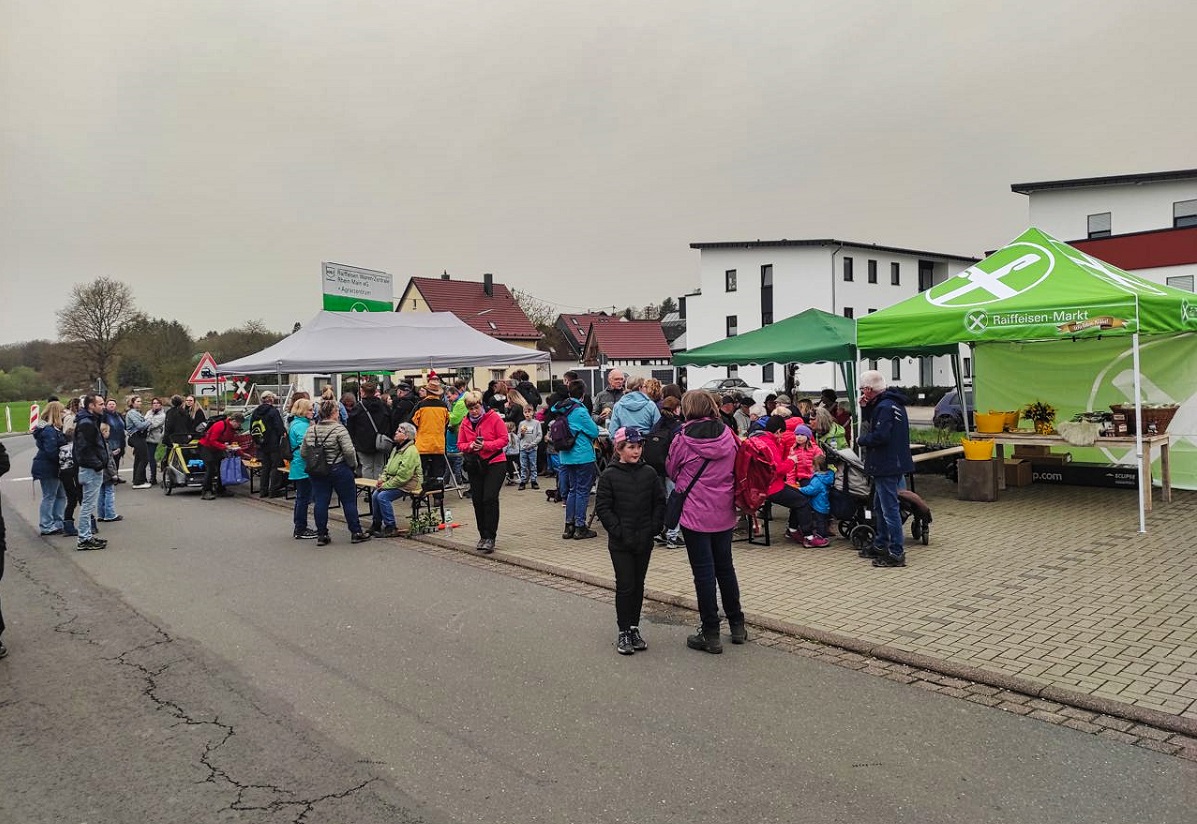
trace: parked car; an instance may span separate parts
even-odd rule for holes
[[[720,394],[755,397],[755,393],[763,390],[749,385],[742,379],[736,378],[713,379],[703,384],[700,389]]]
[[[957,431],[962,431],[966,430],[963,412],[959,398],[959,391],[954,389],[944,395],[935,407],[932,420],[935,427],[941,429],[951,429]],[[974,413],[973,393],[971,389],[965,389],[965,397],[970,414]]]

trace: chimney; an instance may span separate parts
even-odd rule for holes
[[[493,273],[485,273],[483,276],[483,286],[484,294],[488,297],[493,297]]]
[[[443,272],[441,276],[440,275],[440,279],[445,280],[450,280],[450,276],[448,275],[447,270],[443,270]]]

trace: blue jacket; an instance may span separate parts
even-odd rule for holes
[[[872,476],[885,476],[904,475],[915,471],[909,447],[910,441],[909,424],[903,394],[893,389],[888,389],[864,410],[866,420],[870,425],[868,429],[858,440],[858,444],[866,448],[863,456],[866,473]]]
[[[811,506],[814,511],[823,514],[830,514],[830,502],[829,491],[834,485],[835,472],[829,470],[823,470],[815,474],[805,486],[798,487],[801,493],[811,498]]]
[[[124,418],[117,412],[110,412],[101,412],[101,420],[109,425],[110,429],[107,441],[110,450],[114,451],[119,450],[123,451],[126,446],[126,426]]]
[[[294,417],[288,429],[288,436],[290,448],[290,455],[284,457],[290,460],[290,466],[288,476],[290,480],[307,479],[306,463],[300,453],[300,446],[308,429],[311,425],[311,419],[304,417]]]
[[[641,392],[635,391],[623,395],[615,404],[607,424],[607,428],[612,437],[619,428],[631,426],[636,428],[643,434],[647,434],[660,417],[659,409],[654,402]]]
[[[598,427],[582,404],[574,399],[565,399],[552,409],[559,415],[568,412],[567,421],[575,440],[574,446],[570,450],[558,453],[561,465],[578,465],[595,462],[595,456],[593,444],[599,433]]]
[[[33,459],[31,473],[34,480],[50,479],[59,478],[59,448],[68,442],[63,432],[50,424],[39,424],[34,433],[34,439],[37,446],[37,450]]]

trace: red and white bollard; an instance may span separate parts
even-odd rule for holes
[[[36,427],[37,422],[40,414],[40,408],[37,403],[33,403],[30,408],[30,413],[29,428],[32,432]]]

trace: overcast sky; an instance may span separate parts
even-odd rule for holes
[[[129,282],[143,311],[184,322],[196,335],[258,319],[281,331],[320,309],[320,263],[327,260],[391,272],[397,293],[412,275],[479,279],[483,271],[569,311],[655,302],[697,286],[698,241],[827,237],[970,255],[1001,245],[1027,226],[1027,201],[1008,187],[1023,181],[1193,168],[1197,117],[1191,86],[1197,64],[1195,2],[1043,0],[1035,2],[777,2],[449,0],[0,0],[0,343],[55,336],[55,316],[73,284],[106,275]]]

